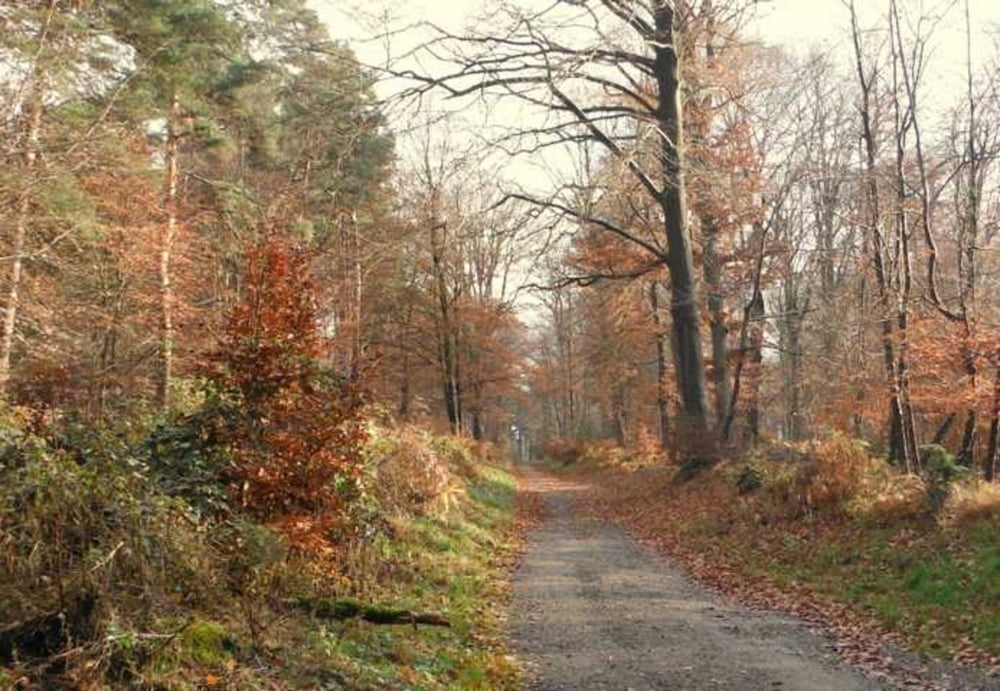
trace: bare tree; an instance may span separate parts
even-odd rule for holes
[[[548,197],[519,190],[509,196],[537,205],[550,214],[593,226],[635,244],[669,269],[673,352],[683,413],[691,425],[701,430],[707,426],[706,386],[700,327],[700,299],[686,205],[684,132],[680,65],[685,29],[697,14],[687,3],[657,0],[647,3],[601,0],[594,2],[556,3],[535,12],[506,3],[491,16],[489,31],[457,34],[432,26],[433,38],[417,52],[442,68],[422,73],[402,69],[394,74],[419,82],[410,95],[441,89],[454,98],[474,96],[513,99],[548,114],[541,121],[498,137],[514,153],[570,146],[597,147],[632,177],[657,206],[661,232],[651,238],[593,212],[591,207],[579,204],[578,189],[566,186]],[[741,7],[708,6],[710,12],[736,14]],[[650,166],[638,152],[642,149],[657,151]]]

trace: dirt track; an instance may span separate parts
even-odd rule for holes
[[[572,496],[583,488],[527,470],[525,491],[540,492],[547,517],[529,536],[528,552],[514,582],[513,633],[518,653],[528,666],[529,688],[542,690],[641,689],[700,690],[705,689],[783,689],[799,691],[845,691],[882,688],[859,671],[840,662],[821,636],[796,619],[782,614],[753,612],[730,603],[692,582],[679,570],[640,549],[617,527],[573,516]]]

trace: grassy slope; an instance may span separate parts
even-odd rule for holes
[[[763,492],[745,498],[736,493],[733,469],[721,468],[687,484],[672,484],[670,471],[643,471],[638,474],[608,473],[614,479],[602,478],[593,503],[605,516],[619,520],[643,536],[672,551],[686,554],[692,564],[725,589],[753,588],[753,583],[768,585],[798,601],[817,599],[841,603],[861,621],[874,619],[880,629],[896,634],[911,648],[939,655],[971,654],[981,659],[1000,655],[1000,531],[988,520],[946,530],[928,521],[904,521],[882,524],[822,513],[791,516],[776,512]]]
[[[405,626],[375,626],[362,623],[315,624],[307,634],[304,656],[311,663],[343,670],[353,685],[365,688],[436,689],[516,688],[517,670],[503,650],[501,613],[506,594],[505,577],[513,550],[514,478],[503,470],[488,467],[481,477],[469,483],[465,496],[460,496],[444,517],[422,517],[398,525],[394,539],[381,539],[377,547],[385,569],[393,575],[382,583],[380,601],[415,610],[429,610],[447,614],[453,626],[449,629],[424,627],[417,631]]]
[[[360,621],[322,620],[280,604],[280,598],[295,594],[298,575],[286,572],[255,597],[237,596],[220,587],[199,606],[159,604],[143,626],[119,625],[113,611],[99,641],[69,652],[72,673],[61,678],[58,668],[48,668],[59,688],[89,687],[173,689],[219,688],[234,689],[500,689],[517,687],[518,670],[506,653],[502,638],[502,613],[506,595],[506,579],[515,547],[515,480],[509,473],[496,467],[477,465],[475,471],[456,477],[445,503],[426,515],[400,517],[355,554],[354,573],[360,584],[332,573],[330,592],[357,595],[366,602],[441,613],[451,621],[451,628],[375,625]],[[37,689],[38,668],[0,668],[0,688]]]

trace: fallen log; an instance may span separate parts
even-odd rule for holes
[[[450,621],[439,613],[415,612],[409,610],[392,608],[376,605],[367,605],[351,598],[311,598],[303,597],[289,600],[289,604],[320,618],[341,620],[358,619],[375,624],[411,624],[415,626],[419,624],[444,627],[450,627]]]

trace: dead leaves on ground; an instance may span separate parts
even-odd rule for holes
[[[646,469],[634,474],[612,469],[590,477],[591,491],[577,495],[577,510],[623,525],[639,542],[679,563],[694,580],[754,610],[774,610],[794,615],[828,638],[832,649],[844,660],[865,670],[875,680],[902,689],[946,689],[913,654],[904,652],[907,642],[901,635],[887,630],[874,619],[856,611],[847,604],[817,595],[808,585],[796,581],[779,583],[768,574],[757,571],[737,554],[728,553],[713,533],[724,534],[737,518],[733,505],[736,500],[731,490],[707,480],[696,488],[670,486],[670,469]],[[958,663],[985,667],[1000,676],[1000,659],[966,642],[958,646],[953,658]],[[787,540],[820,540],[816,526],[784,525]],[[693,525],[704,534],[704,539],[689,540]],[[887,644],[900,648],[894,653]],[[758,548],[748,544],[747,549]]]

